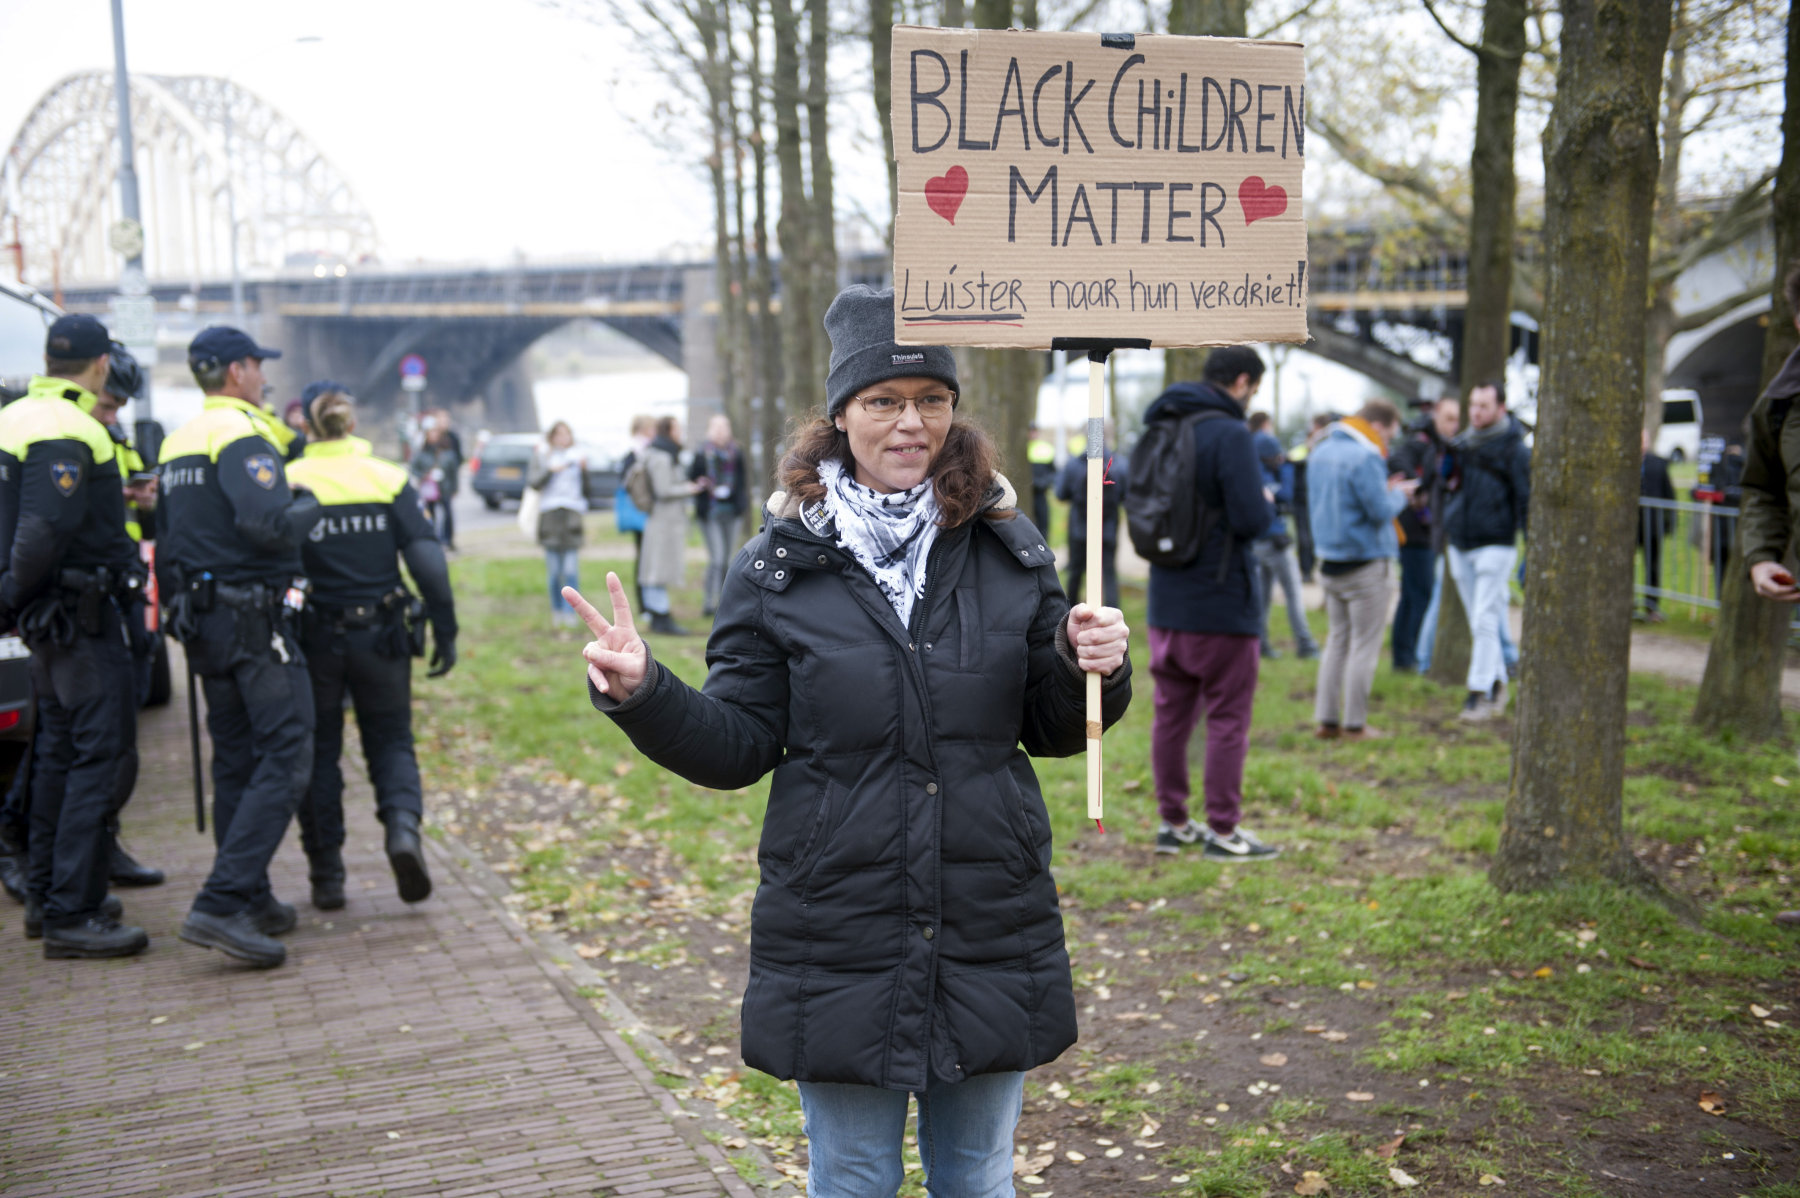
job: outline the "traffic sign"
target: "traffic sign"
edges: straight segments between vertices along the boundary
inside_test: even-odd
[[[425,360],[420,354],[408,354],[402,358],[399,365],[400,373],[403,378],[418,378],[423,380],[427,373]]]
[[[114,339],[132,348],[155,346],[155,300],[149,295],[139,296],[115,295],[110,299],[109,332]]]

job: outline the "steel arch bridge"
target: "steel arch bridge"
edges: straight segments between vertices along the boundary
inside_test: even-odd
[[[354,263],[378,248],[374,223],[343,176],[293,122],[245,88],[223,77],[130,75],[130,100],[142,215],[146,233],[144,269],[151,278],[202,280],[230,275],[232,212],[235,206],[240,267],[262,271],[298,264]],[[113,74],[107,71],[71,74],[48,91],[24,120],[0,165],[0,241],[18,243],[25,279],[42,289],[66,281],[93,283],[117,279],[123,261],[108,243],[108,231],[121,215]]]

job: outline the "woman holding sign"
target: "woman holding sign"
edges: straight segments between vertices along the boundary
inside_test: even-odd
[[[1118,609],[1067,606],[1043,535],[1020,515],[987,435],[957,417],[957,374],[948,348],[896,345],[892,293],[855,285],[837,296],[824,321],[832,343],[826,413],[800,430],[785,459],[764,529],[734,560],[707,651],[710,675],[697,691],[655,661],[637,634],[618,578],[608,575],[612,619],[567,592],[597,639],[584,649],[592,700],[651,759],[701,786],[735,790],[774,770],[759,852],[761,879],[753,909],[750,976],[743,1006],[743,1060],[799,1086],[811,1154],[811,1198],[891,1198],[900,1184],[908,1093],[918,1096],[920,1148],[932,1193],[980,1198],[1010,1195],[1012,1142],[1026,1070],[1054,1059],[1076,1040],[1076,1009],[1053,879],[1049,820],[1028,756],[1072,756],[1085,748],[1084,670],[1104,675],[1104,722],[1121,717],[1130,699],[1127,628]]]

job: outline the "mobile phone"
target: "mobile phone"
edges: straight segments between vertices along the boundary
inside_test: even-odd
[[[1779,568],[1777,572],[1772,576],[1774,582],[1785,587],[1790,587],[1795,585],[1795,578],[1789,571],[1784,568]]]

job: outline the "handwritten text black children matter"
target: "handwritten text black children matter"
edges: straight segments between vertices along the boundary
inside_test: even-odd
[[[939,29],[901,26],[894,29],[892,121],[900,187],[894,258],[897,339],[905,343],[1048,347],[1054,337],[1149,338],[1158,346],[1306,340],[1306,238],[1301,191],[1306,130],[1302,48],[1296,44],[1166,36]]]

